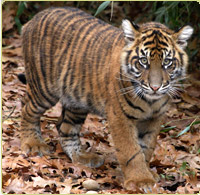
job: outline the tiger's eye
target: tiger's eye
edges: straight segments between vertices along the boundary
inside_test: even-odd
[[[139,59],[140,64],[146,67],[148,65],[148,61],[146,57],[143,57]]]
[[[164,58],[163,64],[164,66],[168,66],[171,65],[172,61],[171,59],[166,58],[165,60]]]
[[[147,59],[146,58],[142,58],[141,61],[143,64],[147,64]]]

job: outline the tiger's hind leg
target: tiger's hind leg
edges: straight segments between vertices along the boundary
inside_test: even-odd
[[[87,116],[87,112],[83,112],[82,110],[74,109],[66,110],[68,109],[63,108],[61,116],[59,119],[57,126],[58,131],[60,136],[60,142],[62,147],[64,151],[72,161],[73,162],[78,162],[83,164],[89,167],[99,167],[104,163],[104,159],[102,158],[99,155],[92,153],[85,152],[81,145],[81,143],[79,135],[81,128],[81,127],[85,120]]]
[[[49,148],[47,144],[44,141],[41,134],[40,127],[40,118],[43,113],[49,108],[52,106],[47,102],[40,101],[39,104],[34,96],[31,93],[26,95],[22,101],[21,125],[20,134],[22,151],[33,154],[37,153],[38,155],[49,154]]]

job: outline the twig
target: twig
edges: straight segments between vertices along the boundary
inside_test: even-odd
[[[200,115],[196,115],[198,116],[189,117],[181,119],[172,120],[163,125],[164,126],[166,126],[173,122],[181,121],[184,120],[195,119],[195,120],[199,118],[200,118]]]
[[[112,19],[113,13],[114,1],[111,1],[111,13],[110,22]]]
[[[14,111],[16,108],[16,106],[14,106],[9,115],[4,119],[3,118],[3,122],[11,117],[11,116],[14,112]]]

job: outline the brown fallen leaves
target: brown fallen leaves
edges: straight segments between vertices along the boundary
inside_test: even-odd
[[[2,158],[2,183],[4,193],[33,194],[45,193],[64,194],[74,193],[78,194],[87,192],[82,183],[89,178],[98,182],[100,186],[97,193],[108,194],[119,193],[123,194],[132,192],[124,190],[122,186],[123,178],[121,174],[119,165],[115,156],[115,151],[109,131],[106,120],[96,116],[89,115],[82,129],[81,140],[87,151],[96,151],[105,156],[105,164],[97,169],[92,169],[79,164],[73,164],[63,152],[58,141],[58,135],[55,126],[57,118],[60,114],[61,106],[58,104],[43,115],[41,125],[43,137],[50,147],[53,152],[51,156],[28,156],[22,153],[20,149],[19,131],[20,125],[20,111],[21,107],[20,100],[25,91],[25,86],[18,81],[17,74],[24,72],[23,61],[21,55],[21,41],[17,34],[9,38],[3,39],[5,46],[3,49],[2,66],[2,119],[3,121],[2,126],[3,130],[2,135],[2,147],[3,151]],[[151,161],[151,168],[160,175],[160,180],[155,186],[154,193],[189,193],[191,194],[199,192],[200,188],[200,123],[192,125],[189,131],[178,137],[176,136],[195,120],[200,122],[200,87],[191,85],[187,87],[181,98],[176,100],[167,113],[167,119],[162,131],[158,137],[158,143]],[[7,30],[12,27],[8,26],[4,26]],[[133,193],[139,193],[137,190]],[[14,25],[11,21],[10,25]]]

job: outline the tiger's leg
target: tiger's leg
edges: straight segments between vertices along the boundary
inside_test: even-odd
[[[157,135],[159,134],[160,130],[161,121],[159,117],[159,119],[156,118],[154,119],[143,121],[137,124],[138,132],[139,143],[145,155],[145,158],[148,165],[150,161],[156,145]],[[159,177],[156,173],[152,172],[152,173],[157,181],[159,178]]]
[[[141,147],[142,148],[145,155],[146,161],[148,164],[150,160],[156,145],[157,135],[159,134],[160,130],[160,126],[161,124],[160,119],[154,118],[156,119],[153,119],[142,121],[137,124],[138,134],[139,143]]]
[[[27,153],[33,153],[37,152],[40,155],[44,154],[48,154],[49,152],[47,144],[45,143],[41,135],[40,126],[40,117],[45,111],[47,109],[51,107],[52,106],[48,103],[43,102],[40,106],[38,104],[31,93],[30,94],[26,95],[22,101],[21,125],[20,133],[21,143],[21,149]]]
[[[95,168],[100,166],[104,163],[104,159],[99,156],[99,155],[87,152],[82,148],[80,139],[79,135],[81,128],[81,127],[85,120],[87,116],[87,112],[83,112],[82,110],[74,109],[67,109],[63,108],[61,116],[59,119],[57,126],[58,131],[60,135],[60,142],[62,147],[64,151],[72,161],[73,162],[79,162],[89,167],[95,167]]]
[[[109,123],[113,140],[115,145],[117,157],[122,170],[124,174],[124,187],[129,190],[133,190],[136,186],[144,190],[151,188],[155,184],[155,180],[147,165],[146,161],[145,156],[140,145],[139,145],[136,125],[134,119],[128,119],[124,111],[115,104],[115,108],[109,107],[108,118]]]

